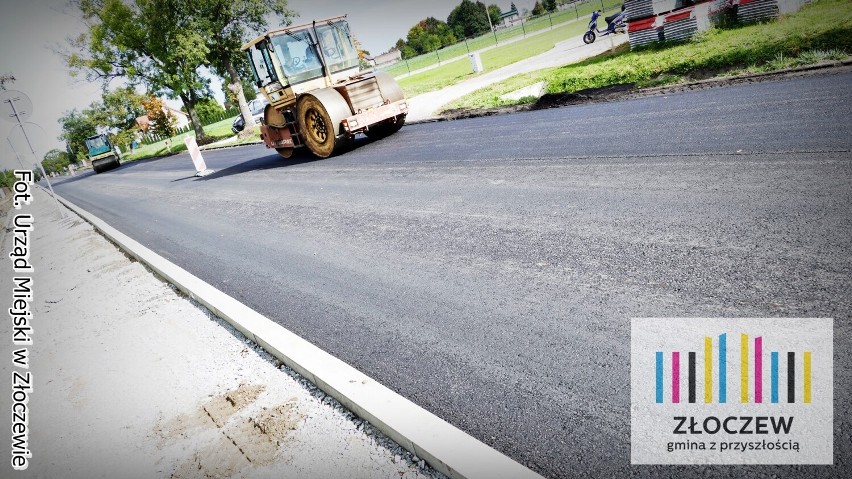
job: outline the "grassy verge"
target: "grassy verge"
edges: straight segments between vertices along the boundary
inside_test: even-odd
[[[170,144],[167,148],[165,140],[139,147],[131,154],[122,156],[122,161],[132,161],[168,155],[184,151],[187,149],[184,140],[187,136],[194,135],[194,132],[190,131],[173,137],[168,140]],[[206,134],[216,140],[220,140],[234,136],[231,127],[234,118],[230,118],[214,123],[203,128]],[[233,142],[227,145],[239,145],[259,141],[259,129],[249,136],[244,138],[238,138]]]
[[[517,76],[475,92],[448,105],[446,109],[473,109],[497,107],[532,102],[536,99],[502,100],[501,95],[541,81],[546,81],[546,92],[558,94],[622,84],[634,84],[638,87],[664,85],[713,76],[763,72],[826,60],[847,58],[852,51],[852,11],[849,7],[849,0],[819,0],[804,7],[798,12],[775,21],[729,29],[712,29],[685,43],[656,45],[634,51],[624,48],[617,52],[563,67],[539,71]]]
[[[484,69],[483,73],[491,71],[550,50],[559,42],[575,37],[586,31],[587,22],[574,22],[528,38],[491,49],[481,53],[481,57]],[[437,90],[474,77],[469,60],[464,58],[418,74],[397,80],[406,96],[411,97],[419,94]]]
[[[472,38],[441,49],[436,52],[420,55],[405,61],[401,61],[383,70],[395,77],[460,56],[465,55],[469,52],[493,46],[499,42],[503,42],[558,25],[566,22],[583,20],[579,23],[587,23],[589,16],[593,10],[601,9],[613,11],[621,6],[622,0],[592,0],[584,4],[556,11],[551,14],[528,19],[524,23],[510,28],[497,28],[496,33],[496,43],[494,35],[490,31],[478,37]]]

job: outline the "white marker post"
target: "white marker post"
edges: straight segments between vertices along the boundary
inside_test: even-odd
[[[206,165],[196,141],[195,137],[191,136],[187,136],[184,141],[196,169],[196,177],[202,177],[208,175],[214,172],[213,170],[207,168]]]

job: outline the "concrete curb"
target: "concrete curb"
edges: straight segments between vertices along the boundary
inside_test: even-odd
[[[354,413],[368,421],[403,447],[424,460],[431,466],[451,478],[481,478],[485,479],[542,478],[537,474],[403,397],[342,361],[324,351],[164,258],[110,226],[100,219],[57,195],[56,198],[124,251],[149,267],[166,280],[228,322],[243,334],[337,400]]]

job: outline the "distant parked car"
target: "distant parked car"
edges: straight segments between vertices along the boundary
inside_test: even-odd
[[[255,123],[259,124],[263,118],[265,106],[269,103],[264,97],[259,97],[250,101],[248,105],[254,119]],[[235,118],[232,124],[232,130],[235,134],[241,132],[245,126],[245,121],[241,114]]]

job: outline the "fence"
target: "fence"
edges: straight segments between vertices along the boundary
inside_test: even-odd
[[[231,108],[233,109],[224,110],[201,118],[202,126],[206,126],[238,115],[240,114],[239,108]],[[142,135],[142,144],[148,144],[155,143],[166,138],[156,134],[152,133],[151,134]],[[175,130],[175,136],[189,131],[193,128],[191,123]]]
[[[624,0],[580,0],[576,2],[561,4],[556,11],[533,17],[522,18],[516,25],[506,27],[495,25],[494,30],[473,38],[465,38],[461,41],[441,48],[429,53],[422,54],[408,59],[404,59],[392,64],[378,68],[395,77],[410,74],[418,70],[466,55],[471,52],[498,45],[502,42],[519,37],[525,38],[528,34],[553,27],[566,22],[577,21],[582,17],[589,16],[594,11],[600,9],[607,11],[622,7]]]

